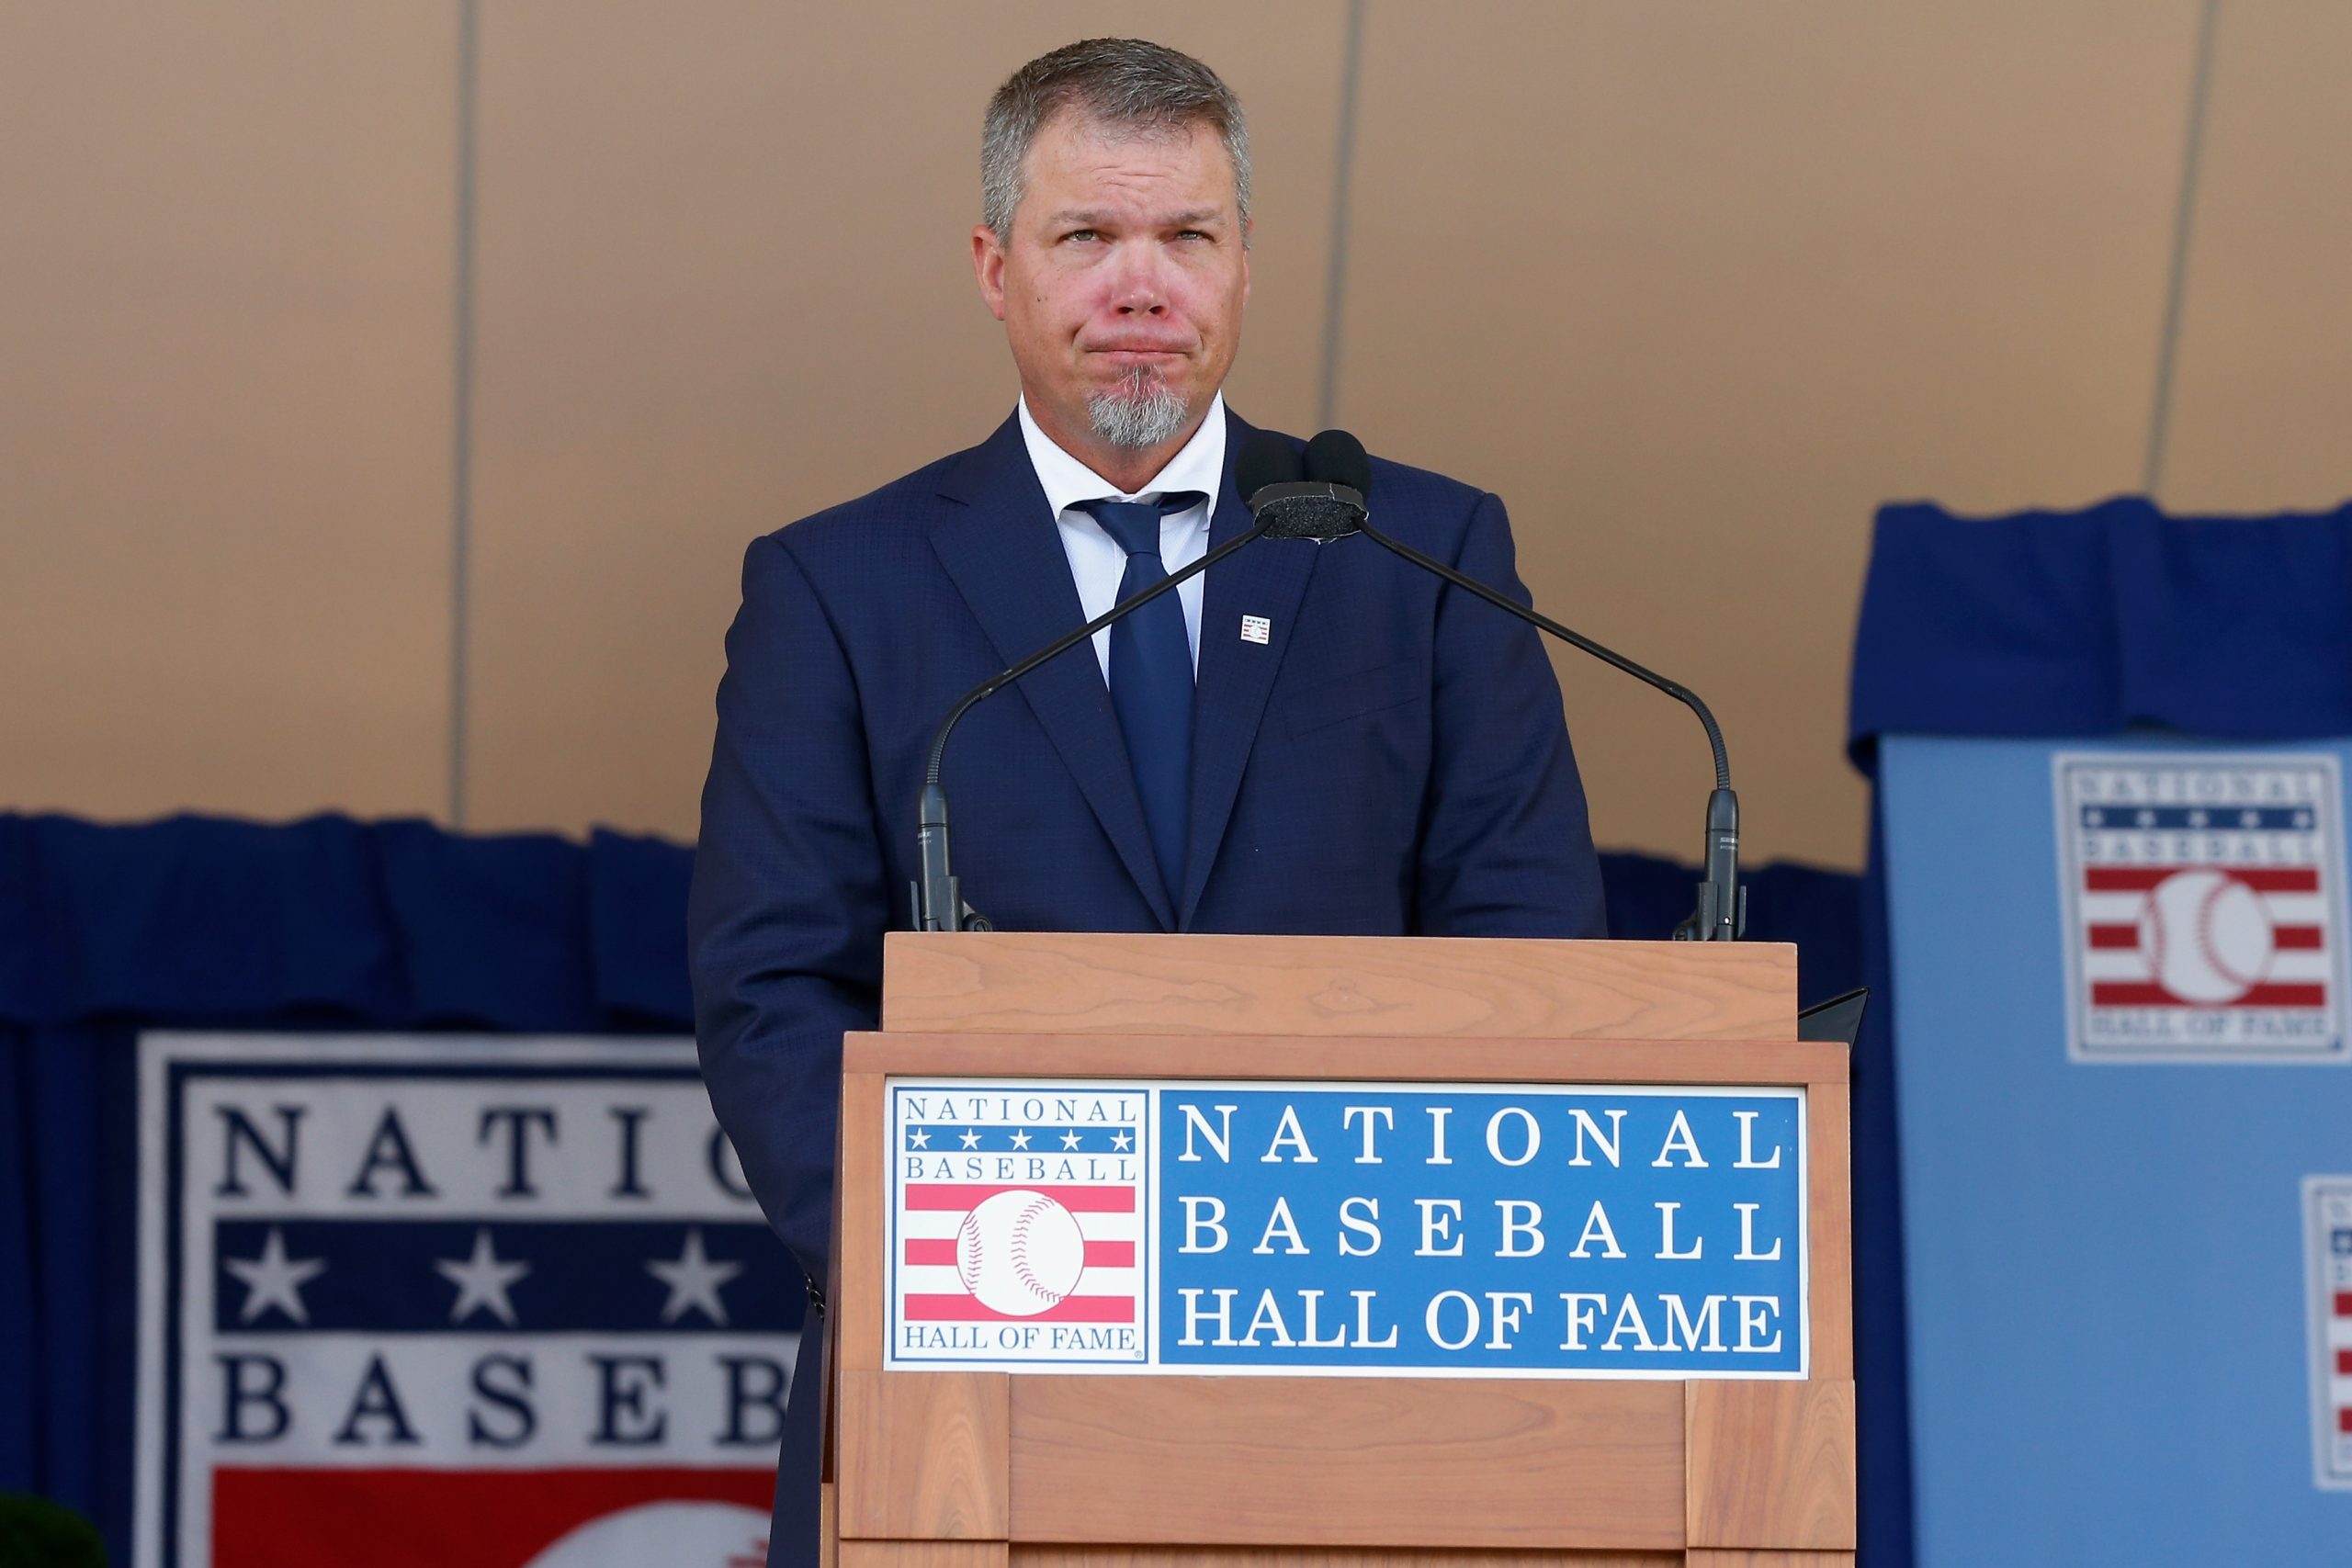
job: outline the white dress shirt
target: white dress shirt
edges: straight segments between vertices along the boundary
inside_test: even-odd
[[[1131,494],[1120,491],[1053,442],[1035,423],[1023,398],[1017,410],[1021,431],[1035,470],[1055,515],[1085,619],[1092,620],[1114,605],[1127,562],[1124,549],[1079,502],[1102,499],[1153,501],[1165,492],[1190,491],[1204,493],[1204,502],[1161,519],[1160,553],[1163,568],[1171,574],[1204,555],[1222,477],[1227,434],[1221,392],[1191,439],[1144,489]],[[1188,580],[1176,588],[1197,672],[1204,574]],[[1109,680],[1111,629],[1097,632],[1091,641],[1107,685]]]

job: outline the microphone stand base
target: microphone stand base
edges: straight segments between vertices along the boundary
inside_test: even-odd
[[[1698,891],[1698,904],[1692,914],[1676,928],[1672,937],[1679,941],[1736,941],[1744,936],[1747,923],[1747,888],[1738,878],[1738,807],[1736,794],[1727,787],[1718,787],[1711,793],[1708,808],[1705,855],[1705,876]]]

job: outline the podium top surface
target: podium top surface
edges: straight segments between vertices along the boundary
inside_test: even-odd
[[[1789,944],[1112,933],[896,933],[887,936],[882,1027],[884,1032],[1202,1034],[1773,1042],[1796,1040],[1796,950]]]

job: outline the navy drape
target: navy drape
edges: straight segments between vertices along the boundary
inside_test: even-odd
[[[1926,503],[1887,506],[1879,513],[1858,632],[1849,728],[1849,748],[1866,768],[1874,737],[1898,731],[1956,736],[2101,737],[2145,724],[2216,739],[2281,740],[2352,734],[2352,503],[2333,512],[2259,518],[2173,518],[2142,499],[2120,498],[2085,510],[1969,521]]]
[[[116,1561],[129,1560],[136,1303],[135,1036],[145,1028],[622,1033],[691,1028],[683,930],[690,852],[663,840],[599,831],[584,845],[547,835],[459,837],[414,820],[368,824],[329,816],[277,827],[191,817],[137,826],[100,826],[63,817],[0,815],[0,1490],[43,1494],[96,1519]],[[1783,865],[1760,869],[1752,881],[1753,935],[1804,942],[1804,987],[1810,999],[1857,983],[1860,931],[1853,877]],[[1660,937],[1690,908],[1697,873],[1667,861],[1604,855],[1614,935]]]

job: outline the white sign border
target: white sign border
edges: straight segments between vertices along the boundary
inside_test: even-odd
[[[884,1074],[880,1134],[884,1149],[893,1146],[892,1089],[899,1085],[956,1089],[1035,1083],[1095,1091],[1112,1085],[1146,1094],[1148,1147],[1160,1147],[1161,1089],[1261,1091],[1284,1089],[1425,1094],[1433,1092],[1710,1098],[1758,1096],[1792,1100],[1797,1108],[1795,1160],[1798,1187],[1798,1365],[1792,1369],[1735,1373],[1673,1369],[1510,1369],[1285,1365],[1276,1366],[1164,1364],[1159,1359],[1160,1316],[1152,1312],[1147,1353],[1141,1361],[1108,1363],[890,1361],[888,1348],[894,1302],[888,1282],[875,1309],[882,1315],[886,1369],[894,1371],[992,1371],[1022,1376],[1408,1378],[1493,1382],[1801,1382],[1812,1379],[1811,1247],[1810,1085],[1568,1082],[1402,1081],[1342,1078],[1211,1078],[1163,1077],[1113,1079],[1041,1075]],[[1147,1199],[1145,1293],[1156,1304],[1159,1247],[1159,1205]],[[882,1178],[885,1215],[896,1214],[897,1162],[885,1160]]]

